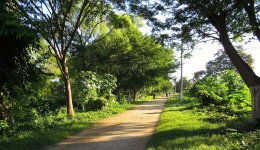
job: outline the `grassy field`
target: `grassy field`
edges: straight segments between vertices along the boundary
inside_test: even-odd
[[[259,139],[260,135],[258,130],[250,131],[240,131],[236,129],[230,128],[230,123],[228,126],[226,122],[215,122],[209,121],[211,116],[204,112],[198,109],[198,102],[190,100],[185,100],[181,103],[176,99],[172,99],[168,100],[165,108],[161,116],[159,124],[154,135],[148,145],[148,150],[162,150],[166,149],[168,150],[189,149],[204,150],[235,149],[260,149],[259,144]]]
[[[59,112],[57,114],[39,118],[38,122],[36,127],[32,129],[24,129],[18,133],[18,130],[14,130],[14,133],[10,133],[6,134],[0,136],[0,150],[6,150],[6,149],[10,150],[15,149],[13,150],[45,149],[49,145],[53,144],[68,136],[87,128],[91,127],[95,123],[100,120],[125,111],[133,107],[134,105],[142,103],[145,101],[151,100],[152,97],[146,97],[145,99],[139,100],[130,105],[129,103],[118,105],[111,106],[99,111],[81,112],[77,112],[75,118],[71,119],[67,119],[66,114],[66,109],[63,109]]]

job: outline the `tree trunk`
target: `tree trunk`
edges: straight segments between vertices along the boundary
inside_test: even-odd
[[[115,91],[118,102],[122,102],[121,92],[120,89],[117,88]]]
[[[138,90],[134,90],[133,93],[133,101],[136,101]]]
[[[246,3],[244,5],[244,9],[246,12],[248,16],[250,26],[252,27],[252,30],[254,34],[258,39],[260,42],[260,33],[259,22],[257,21],[255,9],[254,4],[254,0],[246,0]]]
[[[1,93],[0,94],[1,94],[0,97],[0,120],[7,120],[8,123],[13,125],[14,123],[14,119],[11,113],[11,109],[7,107],[4,101],[4,99]]]
[[[259,126],[260,118],[260,85],[258,86],[250,87],[251,98],[252,102],[252,109],[251,118],[250,122],[256,125],[258,124]]]
[[[230,59],[233,65],[235,66],[243,80],[251,92],[252,108],[252,114],[250,122],[256,124],[260,123],[260,79],[254,72],[250,67],[240,56],[234,47],[228,35],[228,33],[226,27],[226,22],[225,15],[221,15],[217,16],[213,16],[208,16],[213,26],[218,30],[219,34],[220,41],[222,44],[226,53]]]
[[[71,86],[69,74],[67,65],[65,64],[67,63],[65,63],[62,68],[64,73],[63,72],[64,76],[65,84],[66,102],[67,108],[67,113],[68,117],[72,117],[76,114],[74,114],[74,110],[72,101],[72,97]]]
[[[6,116],[6,112],[3,100],[2,96],[0,96],[0,120],[6,120],[7,119]]]
[[[180,86],[180,102],[182,102],[183,96],[183,51],[185,50],[181,49],[181,73]]]
[[[85,104],[83,103],[81,103],[82,111],[85,112]]]

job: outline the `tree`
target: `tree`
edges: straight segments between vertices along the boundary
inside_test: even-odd
[[[102,98],[106,98],[106,101],[109,101],[114,98],[111,97],[113,97],[112,90],[114,90],[116,86],[116,78],[113,76],[109,74],[97,75],[96,73],[89,71],[85,71],[87,72],[81,71],[83,72],[78,73],[76,78],[74,82],[76,83],[74,89],[76,97],[76,102],[80,104],[83,111],[85,111],[85,108],[86,104],[99,100],[101,101]],[[89,108],[92,109],[94,108]]]
[[[162,92],[166,94],[167,97],[168,95],[168,93],[173,92],[173,85],[170,81],[169,78],[161,77],[159,77],[154,80],[156,81],[154,85],[153,84],[154,90],[154,92],[158,92],[158,93]]]
[[[224,52],[224,50],[220,49],[215,55],[215,59],[208,62],[207,61],[206,67],[206,71],[202,70],[194,73],[194,80],[196,81],[203,78],[204,76],[208,76],[215,75],[219,74],[226,70],[236,70],[232,63],[228,57]],[[249,64],[249,66],[253,68],[253,63],[254,61],[251,54],[247,54],[243,49],[243,48],[239,46],[238,48],[238,52],[239,54],[245,62]]]
[[[190,89],[192,85],[192,81],[187,79],[187,77],[183,77],[183,89],[186,91]],[[180,80],[176,82],[176,92],[180,93],[181,89],[181,78]]]
[[[207,71],[202,70],[195,72],[193,78],[194,83],[195,82],[201,80],[204,76],[205,78],[206,72]]]
[[[4,0],[0,2],[0,66],[0,120],[6,120],[11,123],[13,123],[13,117],[11,113],[12,109],[10,105],[15,103],[17,99],[21,100],[21,95],[27,90],[26,88],[30,82],[35,82],[40,75],[41,71],[39,67],[37,68],[35,63],[32,59],[32,52],[37,50],[38,46],[38,38],[36,34],[29,28],[22,23],[19,19],[19,15],[18,13],[8,9],[8,7],[10,4],[8,1]]]
[[[224,50],[219,50],[215,55],[215,59],[210,61],[206,64],[206,73],[207,75],[211,75],[218,74],[224,71],[225,70],[233,70],[237,69],[232,65],[232,63],[228,57],[224,52]],[[253,68],[253,60],[252,55],[245,53],[245,51],[241,48],[243,47],[239,47],[237,48],[238,53],[245,62],[252,68]]]
[[[24,21],[41,35],[41,37],[45,39],[49,45],[49,50],[53,55],[56,59],[64,80],[66,96],[67,112],[68,116],[74,116],[74,110],[73,108],[70,75],[69,70],[67,62],[69,51],[77,33],[82,24],[91,25],[97,17],[101,14],[106,14],[108,6],[103,0],[97,0],[91,1],[87,0],[77,1],[72,0],[62,1],[57,0],[51,1],[40,0],[38,1],[33,0],[19,1],[13,0],[12,2],[15,7],[10,9],[18,10],[21,14]],[[89,39],[92,38],[92,34],[89,34]]]
[[[180,83],[180,89],[179,87],[180,91],[180,95],[179,98],[180,96],[180,101],[182,101],[183,97],[183,88],[184,90],[183,81],[183,68],[184,60],[185,58],[189,58],[191,55],[191,51],[193,50],[189,49],[184,49],[184,47],[182,43],[179,47],[181,55],[180,53],[180,64],[181,68]],[[192,48],[192,47],[193,46],[189,47]]]
[[[177,38],[182,38],[186,43],[195,40],[205,40],[205,38],[217,40],[222,44],[226,53],[251,92],[252,96],[252,114],[251,123],[259,123],[260,119],[260,77],[257,76],[252,69],[240,56],[230,40],[236,39],[247,33],[253,33],[260,41],[259,22],[259,16],[255,15],[259,12],[259,1],[248,0],[238,1],[240,0],[227,1],[223,0],[219,1],[211,0],[212,1],[198,0],[184,0],[180,1],[174,0],[168,0],[166,1],[160,1],[152,2],[155,4],[149,5],[146,3],[140,3],[137,5],[145,5],[147,6],[146,9],[142,9],[141,13],[154,22],[156,26],[167,28],[170,30],[174,30],[176,34],[172,37]],[[165,14],[166,18],[164,22],[159,21],[157,16],[155,15],[160,13]],[[143,11],[148,10],[150,11]]]
[[[126,15],[121,18],[124,20],[123,24],[123,28],[119,29],[114,29],[107,37],[95,44],[84,47],[87,49],[75,54],[73,61],[73,69],[84,70],[90,70],[100,74],[108,73],[113,75],[117,77],[117,84],[118,86],[116,90],[118,98],[123,97],[120,95],[131,95],[131,99],[134,101],[139,90],[143,88],[149,81],[156,77],[161,76],[165,76],[175,68],[173,64],[173,50],[165,48],[152,38],[148,36],[143,36],[134,23],[136,19],[132,16],[126,16]],[[82,59],[77,59],[80,57]]]

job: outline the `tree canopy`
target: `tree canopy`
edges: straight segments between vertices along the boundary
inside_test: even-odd
[[[221,73],[226,70],[236,70],[236,69],[232,64],[230,60],[227,55],[226,55],[222,49],[221,49],[214,55],[215,57],[215,59],[211,60],[210,61],[206,63],[206,70],[202,70],[194,73],[194,79],[196,80],[201,78],[205,76],[216,75]],[[252,55],[246,53],[240,45],[238,48],[238,52],[240,56],[241,56],[243,60],[249,64],[249,66],[253,68],[253,64],[254,60],[253,61]]]
[[[160,29],[171,31],[166,37],[171,40],[181,41],[181,43],[188,43],[196,41],[203,41],[211,39],[215,40],[221,43],[225,51],[232,63],[236,68],[246,85],[250,88],[253,95],[252,97],[253,105],[252,117],[251,121],[256,123],[260,115],[260,109],[257,105],[260,101],[260,97],[255,92],[259,93],[260,79],[254,72],[250,66],[244,61],[238,53],[232,42],[234,40],[240,39],[243,35],[251,33],[260,41],[259,34],[259,18],[258,14],[260,5],[259,1],[249,0],[233,0],[229,1],[223,0],[218,1],[212,0],[208,1],[202,0],[183,0],[179,1],[175,0],[163,0],[159,1],[151,1],[141,2],[137,4],[133,4],[132,8],[150,20],[155,27],[156,31]],[[163,20],[160,16],[164,16]]]
[[[133,23],[135,18],[131,18],[130,16],[124,16],[125,20],[127,21],[125,27],[121,29],[114,29],[107,37],[93,45],[87,45],[84,50],[74,55],[74,68],[77,70],[90,70],[99,73],[109,73],[117,77],[117,90],[118,94],[124,91],[129,92],[133,95],[132,93],[137,93],[141,89],[151,80],[153,80],[157,77],[163,76],[167,77],[169,73],[173,72],[175,67],[173,63],[174,58],[174,54],[172,49],[166,49],[152,38],[147,36],[143,36],[141,32],[138,30],[137,26]]]

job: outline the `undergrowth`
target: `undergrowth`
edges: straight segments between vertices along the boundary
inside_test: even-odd
[[[212,106],[210,107],[202,107],[196,99],[185,97],[181,103],[176,97],[167,101],[166,106],[161,115],[160,121],[156,129],[156,132],[150,141],[148,145],[148,150],[154,150],[156,149],[161,150],[168,149],[166,150],[191,149],[205,150],[212,149],[210,150],[219,149],[260,149],[260,130],[256,130],[246,122],[249,118],[249,115],[233,115],[224,113],[217,110]]]
[[[53,144],[68,136],[87,128],[91,127],[95,123],[100,120],[108,117],[114,114],[120,113],[124,111],[133,107],[135,105],[128,103],[120,104],[116,103],[108,106],[99,111],[77,112],[75,117],[72,119],[67,118],[66,109],[62,107],[56,111],[49,114],[45,116],[38,116],[36,115],[34,120],[30,122],[26,122],[22,124],[14,124],[12,127],[6,126],[5,122],[0,122],[2,128],[0,140],[0,149],[6,149],[10,150],[15,149],[15,150],[24,149],[45,149],[49,145]]]

